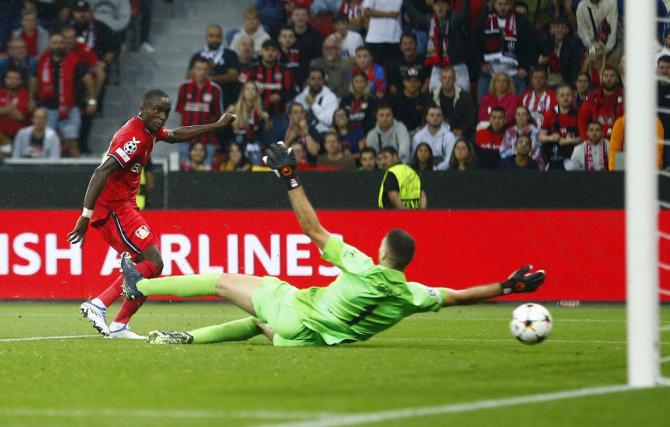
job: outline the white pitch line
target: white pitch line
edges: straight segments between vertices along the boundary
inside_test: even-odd
[[[186,409],[180,410],[140,409],[130,409],[121,411],[112,409],[67,409],[45,408],[40,409],[30,408],[13,408],[9,409],[0,409],[0,417],[54,417],[73,418],[96,417],[104,416],[109,417],[126,416],[152,418],[167,418],[206,419],[210,418],[225,419],[243,419],[247,418],[277,420],[331,417],[339,416],[334,412],[302,411],[271,411],[267,410],[251,411],[227,411],[193,410]]]
[[[537,403],[582,397],[624,392],[634,389],[627,385],[615,385],[556,392],[531,395],[509,398],[484,400],[465,403],[461,403],[438,406],[407,408],[394,410],[334,416],[311,420],[278,424],[266,424],[256,427],[333,427],[346,426],[395,420],[444,414],[468,412],[486,409],[492,409],[531,403]]]
[[[75,335],[53,336],[46,336],[28,337],[6,338],[0,338],[0,342],[7,342],[30,341],[53,340],[75,339],[97,337],[102,337],[97,334],[88,334],[86,335]]]

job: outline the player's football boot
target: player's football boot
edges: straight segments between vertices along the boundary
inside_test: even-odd
[[[502,295],[506,295],[510,293],[522,293],[533,292],[542,285],[546,277],[544,270],[538,270],[531,273],[532,265],[526,265],[509,276],[508,280],[501,282]]]
[[[191,344],[194,338],[189,334],[184,332],[174,331],[161,331],[156,330],[148,332],[147,342],[151,344]]]
[[[114,339],[122,339],[139,340],[143,340],[147,338],[137,334],[131,331],[127,325],[124,325],[117,329],[110,328],[110,332],[107,338]]]
[[[138,290],[137,283],[144,278],[136,269],[129,253],[125,252],[122,256],[121,261],[121,268],[124,279],[122,286],[122,295],[127,300],[133,300],[144,296],[141,291]]]
[[[98,306],[90,301],[86,301],[80,305],[80,311],[83,317],[89,320],[96,331],[100,334],[104,336],[109,336],[110,332],[109,328],[106,322],[106,308]]]

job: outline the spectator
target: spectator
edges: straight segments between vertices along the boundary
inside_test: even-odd
[[[354,128],[361,128],[364,134],[374,127],[375,123],[375,115],[379,101],[377,97],[371,93],[369,81],[367,75],[362,72],[353,73],[349,92],[341,99],[340,107],[346,110],[350,118],[351,124]]]
[[[566,19],[561,17],[553,20],[550,29],[551,37],[545,42],[537,63],[548,68],[548,84],[553,87],[561,83],[565,83],[569,85],[573,85],[580,70],[580,51],[579,43],[569,32],[569,25]]]
[[[588,123],[594,120],[599,121],[602,125],[603,137],[609,139],[612,126],[615,120],[623,115],[624,111],[624,95],[617,71],[612,66],[608,66],[603,72],[601,79],[602,84],[599,88],[591,92],[586,101],[579,110],[579,121],[580,139],[585,140],[587,136]]]
[[[239,38],[243,35],[249,36],[252,40],[256,49],[255,53],[260,54],[261,47],[264,41],[270,39],[270,37],[260,24],[260,17],[258,11],[254,8],[250,8],[245,11],[243,28],[238,31],[233,38],[230,44],[231,49],[237,50],[239,42]]]
[[[493,107],[490,113],[489,126],[477,131],[475,142],[476,146],[477,156],[480,162],[481,167],[487,169],[498,169],[500,166],[500,149],[505,131],[505,110],[501,107]]]
[[[79,150],[78,141],[81,123],[81,112],[77,105],[77,96],[81,96],[77,89],[83,81],[86,86],[89,100],[88,104],[92,105],[95,98],[90,97],[94,94],[94,83],[91,75],[75,53],[66,51],[63,35],[56,33],[50,37],[50,48],[43,53],[38,63],[39,89],[38,95],[42,106],[46,108],[50,128],[58,131],[62,138],[68,157],[79,157]]]
[[[320,134],[330,130],[334,113],[339,104],[338,98],[329,87],[325,86],[325,73],[323,69],[317,68],[312,68],[309,73],[307,84],[304,90],[295,98],[295,102],[300,103],[306,109],[308,123],[315,128]]]
[[[206,44],[202,50],[193,54],[190,60],[186,77],[193,80],[193,67],[198,58],[203,58],[209,61],[208,71],[210,80],[221,87],[223,98],[223,102],[226,104],[233,102],[237,98],[239,90],[239,78],[241,67],[237,54],[233,51],[224,47],[223,42],[223,29],[219,26],[215,24],[208,26],[206,32]]]
[[[402,0],[364,0],[363,5],[364,15],[368,20],[367,32],[365,40],[375,61],[385,67],[388,66],[389,59],[397,55],[399,47],[399,41],[402,34],[401,21],[401,14]]]
[[[32,100],[33,95],[37,90],[38,83],[37,78],[37,58],[28,55],[26,43],[20,38],[13,38],[9,41],[8,48],[8,54],[5,58],[0,58],[0,83],[5,81],[7,71],[11,68],[20,71],[22,80],[29,90],[31,98],[31,106],[35,104]]]
[[[430,145],[426,142],[422,142],[418,144],[415,150],[410,166],[419,174],[429,171],[435,170],[433,153]]]
[[[355,171],[355,161],[348,150],[344,150],[340,142],[337,133],[328,131],[323,136],[323,140],[325,153],[318,156],[317,163],[318,166],[327,166],[332,167],[337,171]]]
[[[376,126],[366,134],[366,145],[373,148],[380,153],[383,147],[391,146],[397,152],[400,159],[404,164],[410,162],[410,138],[407,129],[403,123],[394,119],[392,108],[387,104],[381,104],[378,108],[376,114]]]
[[[502,159],[501,165],[501,169],[514,170],[538,170],[538,165],[530,156],[532,143],[530,135],[526,134],[523,134],[518,137],[514,146],[515,155]]]
[[[385,209],[427,209],[427,196],[423,190],[420,176],[409,166],[400,162],[397,150],[391,146],[384,146],[380,152],[381,165],[385,171],[380,188],[378,198],[378,207]]]
[[[281,1],[277,0],[256,0],[255,7],[258,10],[261,24],[265,28],[272,38],[276,38],[279,34],[279,31],[282,26],[286,24],[286,19],[285,12],[281,5]]]
[[[580,72],[577,77],[574,84],[575,88],[574,97],[574,103],[579,110],[583,104],[586,100],[591,90],[591,83],[589,74],[584,72]]]
[[[118,47],[115,51],[120,52],[121,45],[125,41],[126,31],[130,22],[131,14],[131,4],[130,0],[92,0],[91,7],[95,19],[103,23],[112,30],[114,41],[114,45]]]
[[[201,142],[196,140],[188,145],[188,157],[186,161],[181,162],[181,170],[195,172],[208,172],[212,170],[211,165],[211,161],[208,161],[208,154],[206,145]]]
[[[369,48],[364,45],[357,48],[356,53],[355,64],[352,70],[352,75],[361,72],[365,73],[370,83],[370,91],[374,93],[379,99],[383,98],[387,90],[387,85],[386,74],[382,66],[373,62],[371,53]]]
[[[32,125],[21,129],[18,131],[14,140],[13,158],[45,158],[56,159],[60,158],[61,154],[60,140],[55,130],[47,126],[48,118],[47,111],[43,108],[37,108],[33,114],[32,121]]]
[[[570,86],[563,84],[556,91],[558,104],[552,109],[546,112],[544,118],[539,137],[542,147],[544,163],[546,164],[548,169],[553,169],[564,170],[566,161],[570,159],[575,145],[582,142],[579,136],[578,115],[578,111],[573,102],[573,93]]]
[[[43,53],[49,46],[49,32],[38,24],[37,14],[31,10],[27,9],[23,11],[21,19],[21,27],[17,29],[13,32],[12,36],[16,38],[20,38],[25,42],[28,55],[33,57],[37,57]]]
[[[341,12],[335,16],[334,20],[335,32],[332,34],[336,39],[339,44],[340,49],[340,53],[342,57],[351,59],[352,64],[356,49],[364,44],[362,36],[358,33],[349,29],[349,19],[347,15]]]
[[[568,30],[572,33],[576,33],[578,27],[575,12],[575,6],[580,0],[561,0],[553,2],[552,8],[553,22],[556,20],[564,20],[568,25]]]
[[[90,4],[86,1],[78,0],[72,9],[72,19],[71,24],[75,29],[77,33],[77,37],[90,47],[101,60],[105,61],[108,66],[115,61],[121,48],[120,42],[115,36],[111,28],[104,23],[94,18],[91,12]]]
[[[539,29],[542,29],[548,26],[551,21],[553,15],[557,12],[558,6],[557,1],[551,0],[524,0],[523,2],[519,1],[515,2],[515,6],[522,5],[526,8],[526,15],[532,25]]]
[[[348,92],[349,78],[351,67],[349,63],[341,57],[340,50],[336,37],[330,36],[323,41],[322,57],[311,61],[310,67],[324,69],[327,80],[327,85],[338,97],[342,97]]]
[[[360,165],[357,170],[360,171],[375,171],[379,169],[377,165],[377,153],[372,147],[366,147],[361,150],[360,155]]]
[[[196,57],[189,72],[192,78],[182,83],[179,88],[175,111],[181,115],[181,126],[205,125],[214,122],[223,114],[223,96],[221,87],[210,79],[208,75],[210,61],[202,57]],[[215,132],[209,132],[197,137],[197,141],[204,143],[207,150],[208,167],[211,163],[211,159],[215,159],[219,142]],[[180,162],[186,162],[188,158],[190,145],[193,141],[180,143],[179,148]]]
[[[360,150],[365,147],[365,141],[363,132],[360,127],[356,128],[353,127],[349,119],[347,112],[344,108],[340,107],[335,112],[333,116],[333,130],[336,134],[345,151],[349,151],[354,159],[359,159]]]
[[[608,171],[614,171],[616,166],[616,154],[624,152],[625,146],[625,122],[624,115],[616,120],[613,126],[608,151]],[[657,154],[657,167],[659,170],[663,169],[663,149],[664,145],[663,140],[664,129],[660,120],[656,117]]]
[[[570,161],[566,163],[566,169],[576,171],[608,171],[608,144],[607,140],[603,138],[603,125],[597,121],[592,121],[588,124],[587,131],[587,139],[582,143],[576,146],[572,154]]]
[[[289,147],[297,143],[302,146],[307,154],[308,163],[314,164],[321,149],[318,132],[312,127],[308,123],[304,107],[299,103],[295,102],[290,105],[288,112],[288,124],[286,132],[283,139],[285,143]]]
[[[539,165],[543,166],[542,153],[542,147],[539,141],[539,129],[535,124],[528,108],[524,106],[520,106],[516,108],[515,119],[515,124],[506,130],[500,148],[500,157],[503,159],[514,157],[516,150],[516,144],[520,136],[524,135],[528,135],[531,140],[531,157]]]
[[[469,93],[465,92],[457,82],[456,74],[452,67],[442,67],[440,74],[440,87],[432,90],[432,99],[434,104],[440,106],[445,120],[449,125],[452,132],[455,136],[463,136],[470,137],[474,136],[476,120],[476,112],[474,104]]]
[[[412,153],[416,154],[419,145],[425,143],[429,145],[431,149],[431,158],[434,160],[435,170],[443,171],[448,169],[451,155],[456,138],[451,132],[448,124],[444,122],[441,108],[436,106],[431,106],[426,113],[426,126],[421,129],[414,137],[412,143]]]
[[[252,167],[251,162],[247,159],[242,150],[240,146],[235,142],[231,142],[228,147],[227,154],[227,161],[222,163],[218,169],[222,172],[238,172],[251,171]]]
[[[296,36],[296,42],[295,47],[299,50],[307,62],[317,58],[321,50],[322,40],[321,34],[309,25],[308,21],[309,17],[307,6],[295,5],[291,13],[291,19]]]
[[[403,0],[403,12],[405,17],[404,24],[411,32],[415,34],[417,39],[418,51],[421,55],[425,55],[428,41],[428,31],[430,24],[430,16],[432,12],[432,3],[424,0]]]
[[[136,51],[140,48],[144,49],[146,52],[151,53],[155,52],[155,48],[151,44],[149,40],[151,29],[152,7],[152,0],[131,0],[131,17],[130,19],[128,40],[129,46],[132,51]]]
[[[17,133],[25,124],[29,115],[29,97],[28,92],[23,85],[20,72],[10,68],[6,74],[4,84],[0,89],[0,157],[8,157],[11,153],[11,147],[12,141]]]
[[[451,0],[434,0],[432,6],[433,13],[430,18],[430,25],[428,31],[428,39],[425,62],[427,66],[432,68],[429,86],[430,90],[437,88],[440,82],[440,71],[442,67],[451,66],[457,74],[457,78],[465,88],[470,89],[469,71],[466,64],[468,48],[468,25],[467,21],[470,5],[470,0],[464,0],[458,12],[452,11]]]
[[[554,91],[547,86],[547,73],[545,68],[541,67],[535,67],[531,73],[531,87],[519,96],[519,105],[527,107],[531,114],[531,116],[538,128],[542,126],[542,121],[545,113],[553,108],[556,104],[556,99]]]
[[[608,64],[606,60],[605,49],[605,45],[601,42],[595,42],[588,51],[588,54],[584,60],[581,71],[587,73],[589,76],[591,83],[595,86],[600,85],[600,77],[605,68]]]
[[[298,170],[312,170],[316,167],[307,161],[307,158],[304,147],[299,143],[293,143],[295,144],[289,145],[296,161],[296,166]]]
[[[272,131],[267,136],[266,142],[275,142],[280,139],[285,130],[284,113],[286,104],[293,98],[295,92],[291,72],[285,67],[278,63],[279,51],[279,47],[277,42],[271,39],[264,41],[261,52],[261,63],[251,68],[247,68],[243,73],[242,78],[244,82],[249,81],[254,81],[261,92],[263,109],[269,113],[272,123]]]
[[[668,111],[670,111],[670,55],[662,55],[657,61],[656,75],[658,76],[657,81],[657,106],[659,109],[663,109],[667,112],[659,111],[658,113],[658,117],[662,123],[664,131],[663,139],[670,140],[670,114]],[[663,149],[663,163],[665,167],[670,166],[670,149]]]
[[[479,122],[478,127],[486,126],[488,118],[489,118],[493,108],[500,107],[506,112],[506,124],[511,126],[514,122],[515,113],[517,104],[517,98],[514,92],[514,88],[510,76],[503,72],[498,72],[493,77],[489,86],[489,91],[482,99],[479,108],[478,118]]]
[[[512,0],[493,0],[493,9],[490,13],[481,15],[473,31],[477,41],[477,46],[482,55],[483,63],[478,83],[477,99],[481,100],[485,94],[490,82],[492,73],[504,72],[513,78],[516,93],[521,93],[525,88],[525,83],[533,58],[530,31],[531,27],[527,18],[512,11]]]
[[[293,80],[296,86],[296,91],[301,90],[305,82],[307,71],[307,64],[301,56],[300,51],[294,47],[296,39],[294,29],[290,26],[284,26],[279,31],[279,36],[278,40],[279,46],[279,62],[291,72]]]
[[[607,55],[615,48],[618,20],[618,14],[616,0],[582,0],[577,7],[576,12],[578,34],[587,51],[590,51],[596,42],[604,43]]]
[[[363,0],[342,0],[339,11],[343,14],[348,18],[350,27],[354,30],[359,32],[365,28],[363,28],[365,21],[363,7]]]
[[[403,123],[411,134],[414,134],[423,124],[424,117],[427,110],[431,103],[430,97],[428,95],[421,93],[421,89],[423,82],[417,69],[409,68],[403,77],[403,86],[402,91],[393,95],[389,96],[388,102],[391,106],[395,117]]]
[[[242,35],[239,40],[238,46],[238,50],[234,52],[238,55],[239,65],[240,70],[246,70],[244,69],[255,67],[257,64],[257,59],[254,48],[253,41],[251,38],[245,35]]]
[[[425,83],[421,89],[426,92],[428,88],[427,84],[430,76],[430,69],[424,64],[425,58],[418,54],[417,45],[417,39],[415,33],[407,32],[402,35],[400,42],[400,56],[395,60],[391,61],[389,68],[389,91],[393,94],[400,92],[403,88],[403,77],[410,68],[414,69],[419,71],[419,76]]]
[[[449,170],[458,171],[470,170],[475,168],[474,150],[470,143],[465,139],[461,137],[455,142],[449,161]]]
[[[236,103],[228,107],[227,111],[236,115],[237,117],[232,126],[235,141],[243,150],[247,158],[255,165],[261,164],[261,157],[266,147],[262,144],[262,136],[264,131],[268,131],[272,128],[272,123],[267,112],[263,110],[260,94],[257,86],[253,81],[249,81],[244,84],[240,95]]]

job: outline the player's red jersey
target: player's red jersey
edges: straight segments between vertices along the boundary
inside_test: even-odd
[[[141,117],[135,116],[116,132],[111,142],[107,155],[112,157],[120,164],[121,168],[116,170],[109,176],[102,192],[98,197],[91,222],[107,219],[110,211],[125,204],[135,205],[135,200],[141,177],[141,172],[149,159],[155,142],[170,137],[170,132],[163,127],[154,134],[150,133],[146,128]]]

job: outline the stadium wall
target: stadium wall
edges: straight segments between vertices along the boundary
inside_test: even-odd
[[[569,300],[594,301],[625,301],[624,216],[621,210],[572,209],[546,210],[440,210],[417,212],[349,211],[326,210],[318,213],[325,227],[372,256],[376,256],[381,237],[392,227],[407,229],[418,241],[415,260],[407,271],[408,279],[433,285],[460,288],[471,284],[491,282],[505,277],[515,268],[529,262],[548,271],[547,285],[532,297],[538,301]],[[216,271],[277,275],[299,287],[328,284],[338,272],[319,258],[319,252],[301,232],[291,211],[236,210],[232,211],[166,211],[145,211],[149,223],[160,237],[166,275],[201,273]],[[89,231],[83,250],[67,245],[66,237],[79,213],[75,210],[4,210],[0,229],[0,299],[79,299],[91,297],[107,286],[117,273],[118,255],[109,249],[94,230]],[[528,299],[524,294],[517,299]]]

